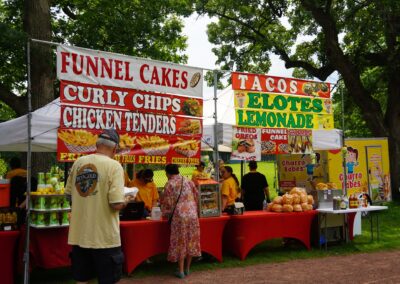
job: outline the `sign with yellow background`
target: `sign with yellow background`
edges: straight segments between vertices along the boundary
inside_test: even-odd
[[[308,129],[333,129],[333,122],[332,101],[328,99],[307,97],[278,94],[261,93],[253,92],[235,91],[234,100],[235,106],[236,122],[236,126],[277,128]]]
[[[370,195],[372,201],[391,201],[391,195],[389,157],[387,138],[354,139],[346,139],[345,143],[347,150],[345,154],[346,162],[346,187],[348,196],[353,194],[366,193]],[[336,153],[332,153],[332,151],[328,151],[329,169],[330,182],[336,183],[339,188],[344,188],[344,181],[343,156],[342,152]]]

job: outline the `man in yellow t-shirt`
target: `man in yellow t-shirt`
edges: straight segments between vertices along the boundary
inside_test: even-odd
[[[150,169],[146,169],[138,172],[135,179],[129,183],[129,187],[138,187],[139,191],[136,198],[136,201],[143,201],[145,205],[146,215],[150,214],[153,207],[157,206],[159,200],[159,196],[156,185],[153,181],[154,172]]]
[[[96,153],[78,158],[73,165],[66,184],[65,193],[71,195],[72,206],[68,242],[72,247],[72,271],[74,280],[80,282],[86,282],[97,276],[99,283],[117,283],[122,275],[123,254],[121,248],[119,225],[119,211],[125,207],[124,192],[124,175],[122,166],[113,159],[119,143],[118,133],[112,129],[108,129],[98,136]]]

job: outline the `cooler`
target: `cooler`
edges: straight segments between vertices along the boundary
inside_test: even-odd
[[[10,207],[10,188],[9,181],[7,180],[0,180],[0,207]]]

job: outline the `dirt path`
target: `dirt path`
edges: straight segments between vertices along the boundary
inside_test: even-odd
[[[158,276],[154,276],[138,279],[125,279],[120,282],[121,284],[140,283],[155,283],[159,284],[170,283],[227,283],[231,284],[238,283],[277,283],[281,284],[286,283],[330,283],[349,283],[353,284],[360,283],[370,284],[375,283],[400,283],[400,250],[395,251],[364,254],[354,254],[347,256],[337,256],[305,260],[295,260],[283,263],[271,264],[263,264],[238,268],[231,268],[194,272],[182,280],[178,279],[171,275]]]

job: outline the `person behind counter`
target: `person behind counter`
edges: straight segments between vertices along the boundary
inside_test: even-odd
[[[26,206],[27,179],[27,171],[21,167],[21,160],[17,157],[13,157],[10,161],[10,171],[6,175],[6,179],[8,179],[10,183],[10,207],[14,207],[25,208]],[[31,177],[31,191],[36,191],[37,185],[37,181],[35,177]],[[19,218],[21,222],[25,219],[24,214]]]
[[[121,164],[113,159],[119,145],[119,134],[113,129],[107,129],[100,134],[96,143],[96,153],[78,158],[73,165],[65,189],[66,194],[71,195],[72,203],[70,224],[68,238],[68,244],[72,246],[71,258],[73,279],[79,282],[87,282],[97,276],[99,283],[115,283],[119,281],[122,275],[123,254],[121,250],[121,244],[119,224],[119,211],[127,205],[124,196],[124,173]]]
[[[10,171],[6,174],[6,179],[11,180],[13,177],[18,176],[23,177],[27,177],[27,170],[26,170],[21,167],[21,161],[18,157],[14,157],[12,158],[11,158],[9,163],[10,167]]]
[[[198,202],[198,191],[193,182],[185,178],[179,174],[179,167],[175,164],[168,164],[165,169],[168,181],[165,187],[161,204],[162,206],[162,211],[164,215],[172,215],[170,242],[168,253],[167,260],[173,262],[178,262],[178,270],[174,275],[181,279],[190,274],[190,269],[192,257],[201,256],[200,241],[200,229],[197,206]]]
[[[143,201],[145,205],[145,217],[150,215],[152,208],[156,206],[159,200],[159,196],[156,185],[153,181],[154,172],[150,169],[145,169],[140,171],[136,174],[136,178],[130,182],[128,187],[138,187],[139,191],[136,198],[136,201]]]
[[[250,161],[248,164],[250,172],[244,175],[242,179],[242,184],[241,188],[243,191],[243,201],[246,211],[259,210],[263,210],[263,203],[266,198],[268,203],[270,202],[268,183],[265,176],[257,171],[257,161]]]
[[[196,167],[192,174],[192,181],[194,181],[194,182],[198,179],[206,179],[208,178],[208,174],[204,171],[205,167],[205,164],[202,160]]]
[[[233,171],[232,167],[228,166],[224,166],[220,171],[222,175],[223,180],[221,189],[222,201],[222,209],[224,212],[231,213],[233,212],[233,208],[235,200],[240,196],[239,191],[239,182],[236,176],[233,172]]]

